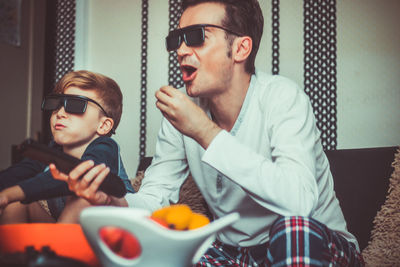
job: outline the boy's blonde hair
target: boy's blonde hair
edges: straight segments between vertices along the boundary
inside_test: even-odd
[[[105,111],[113,119],[114,123],[113,129],[115,130],[119,124],[122,113],[123,99],[121,90],[117,83],[112,79],[104,75],[85,70],[81,70],[77,71],[73,71],[66,74],[57,82],[53,91],[55,93],[62,94],[68,88],[72,86],[76,87],[83,90],[94,90],[97,94]]]

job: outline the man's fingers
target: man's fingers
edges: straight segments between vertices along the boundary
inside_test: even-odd
[[[168,106],[163,103],[159,101],[156,102],[156,106],[163,114],[164,116],[164,113],[167,114],[170,112],[172,112],[172,111]]]
[[[159,90],[159,91],[156,92],[155,95],[156,98],[158,103],[160,103],[166,106],[171,102],[171,97],[163,92]]]
[[[162,111],[166,109],[167,108],[165,104],[162,102],[158,100],[156,102],[156,107]]]
[[[159,91],[169,96],[173,96],[178,90],[171,86],[164,86],[162,87],[161,87]]]
[[[157,100],[166,104],[166,103],[170,103],[172,99],[183,96],[184,94],[178,90],[170,86],[163,86],[165,87],[161,87],[157,92],[156,90],[155,96],[157,99]]]

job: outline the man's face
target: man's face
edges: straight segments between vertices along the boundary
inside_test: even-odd
[[[86,111],[82,114],[77,114],[67,113],[63,106],[53,112],[50,119],[50,126],[54,139],[56,143],[65,147],[74,147],[88,144],[97,137],[97,129],[101,122],[101,118],[105,116],[99,107],[95,104],[91,102],[87,102],[87,106]],[[62,93],[68,94],[84,96],[92,99],[99,103],[101,103],[97,96],[96,92],[92,90],[85,90],[75,87],[69,87]]]
[[[177,50],[178,58],[181,68],[183,81],[185,82],[187,92],[189,96],[196,97],[211,97],[223,93],[230,85],[233,67],[233,59],[228,57],[228,43],[225,31],[221,29],[212,27],[205,27],[205,39],[202,45],[194,47],[188,47],[184,41]],[[223,5],[218,3],[204,3],[187,8],[181,17],[179,27],[182,28],[192,25],[201,24],[211,24],[221,26],[221,22],[225,16],[225,9]]]

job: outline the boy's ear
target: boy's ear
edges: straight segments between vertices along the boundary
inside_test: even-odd
[[[233,46],[232,46],[234,50],[233,49],[233,54],[234,60],[238,62],[242,62],[246,60],[249,56],[252,50],[252,41],[251,37],[247,36],[243,36],[235,39]]]
[[[97,130],[97,133],[102,136],[106,135],[110,133],[113,127],[114,123],[113,119],[109,117],[105,117],[104,115],[101,120]]]

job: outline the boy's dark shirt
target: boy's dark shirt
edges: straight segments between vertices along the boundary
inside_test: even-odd
[[[1,191],[10,186],[19,185],[25,193],[26,199],[21,203],[30,203],[39,200],[74,194],[68,188],[67,183],[53,178],[49,170],[45,170],[47,166],[40,162],[26,158],[5,170],[0,172],[0,191]],[[117,143],[112,139],[108,137],[98,137],[88,145],[81,159],[86,160],[91,159],[97,164],[104,163],[109,167],[111,172],[120,176],[123,180],[128,192],[134,193],[133,188],[127,176],[121,160]],[[52,145],[55,147],[62,148],[57,145]]]

